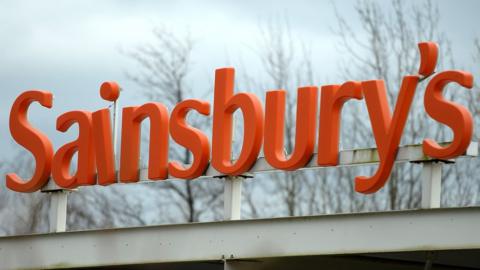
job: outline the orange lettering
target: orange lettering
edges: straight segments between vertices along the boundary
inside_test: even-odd
[[[232,175],[238,175],[247,171],[255,162],[262,145],[263,125],[263,114],[261,102],[253,93],[241,93],[233,94],[234,82],[234,68],[225,68],[216,70],[214,97],[213,125],[212,140],[212,166],[220,172]],[[243,144],[240,155],[237,161],[233,165],[231,159],[231,148],[232,134],[233,112],[238,109],[242,110],[244,122],[244,137]]]
[[[264,148],[264,153],[266,161],[275,168],[287,170],[295,170],[304,166],[310,159],[314,149],[315,141],[317,103],[318,89],[315,87],[304,87],[298,89],[296,123],[295,147],[290,157],[287,160],[284,150],[284,132],[285,104],[286,94],[285,90],[269,91],[266,96]]]
[[[170,122],[170,132],[172,137],[176,142],[185,147],[192,152],[193,157],[193,161],[189,168],[184,168],[184,166],[175,161],[169,162],[169,173],[175,177],[187,179],[192,179],[201,176],[206,169],[208,165],[210,157],[210,144],[207,136],[199,130],[193,127],[188,126],[186,122],[186,116],[190,110],[194,109],[200,113],[200,114],[208,116],[210,113],[210,104],[207,102],[193,99],[183,101],[176,105],[176,106],[172,112]]]
[[[338,164],[339,139],[340,135],[340,123],[341,111],[344,103],[351,99],[363,99],[362,93],[361,82],[350,81],[340,85],[329,85],[321,87],[320,123],[319,126],[318,153],[317,165],[334,166]]]
[[[103,109],[97,111],[92,114],[92,119],[94,140],[95,152],[95,157],[97,168],[97,180],[98,184],[103,185],[108,185],[116,183],[115,162],[114,154],[113,149],[111,125],[110,117],[110,113],[108,109]]]
[[[148,178],[153,180],[162,179],[166,179],[168,172],[168,112],[166,107],[159,103],[147,103],[137,107],[127,107],[123,109],[122,122],[122,136],[121,147],[120,170],[120,180],[123,182],[138,182],[138,174],[140,154],[140,145],[141,123],[147,116],[150,120],[150,136],[149,151]]]
[[[74,188],[83,185],[95,185],[95,159],[93,141],[92,122],[91,113],[86,111],[71,111],[60,115],[57,119],[57,131],[66,132],[70,126],[76,123],[78,124],[79,134],[77,139],[71,142],[66,144],[58,149],[53,158],[52,176],[59,187],[70,188]],[[72,158],[76,151],[78,155],[78,160],[76,175],[71,176],[69,171]]]
[[[27,112],[29,107],[32,102],[38,102],[44,107],[51,108],[53,96],[50,92],[34,90],[24,92],[18,96],[11,108],[9,123],[10,132],[15,141],[31,152],[35,159],[35,170],[33,176],[28,180],[24,180],[14,173],[10,173],[6,175],[6,186],[10,189],[19,192],[33,192],[38,190],[48,182],[51,170],[51,164],[53,153],[53,148],[51,143],[47,136],[32,127],[29,123],[27,117]]]
[[[445,100],[442,95],[443,90],[446,85],[451,82],[455,82],[468,89],[473,88],[473,77],[470,73],[461,71],[444,71],[434,76],[427,86],[424,98],[424,103],[425,109],[429,116],[441,123],[445,124],[452,129],[454,137],[453,142],[447,146],[443,147],[430,138],[423,141],[423,150],[425,154],[431,157],[442,159],[449,159],[458,156],[465,152],[470,143],[473,131],[473,122],[471,114],[465,107],[450,101]]]
[[[398,96],[394,112],[392,117],[388,103],[385,86],[383,80],[377,80],[362,82],[362,86],[372,127],[380,158],[380,164],[374,176],[370,177],[360,176],[355,178],[355,191],[362,193],[371,193],[375,192],[384,186],[390,175],[393,166],[400,141],[419,79],[419,76],[406,76],[403,80]]]

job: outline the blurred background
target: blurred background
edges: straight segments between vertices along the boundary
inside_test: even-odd
[[[189,98],[200,98],[212,102],[214,72],[217,68],[231,66],[236,69],[236,91],[254,92],[263,99],[267,90],[284,89],[288,91],[285,136],[285,150],[290,153],[295,143],[296,91],[298,86],[337,84],[350,80],[385,79],[391,108],[395,103],[402,76],[417,73],[419,62],[417,42],[432,41],[439,43],[440,52],[437,70],[461,69],[474,73],[476,85],[472,90],[449,86],[445,94],[448,98],[464,105],[474,114],[475,126],[480,122],[478,77],[480,60],[480,32],[477,28],[479,1],[358,1],[354,0],[322,1],[91,1],[0,1],[0,171],[0,235],[47,232],[48,228],[49,195],[41,193],[21,194],[6,189],[4,175],[10,171],[29,178],[33,169],[32,156],[13,141],[8,130],[8,119],[10,107],[17,96],[24,91],[36,88],[54,92],[54,107],[49,110],[34,104],[29,111],[29,121],[49,136],[56,148],[76,138],[78,130],[74,127],[64,134],[55,130],[56,116],[71,110],[97,110],[111,105],[99,98],[99,87],[103,81],[116,81],[123,87],[119,103],[121,107],[143,104],[148,101],[162,102],[171,110],[178,101]],[[377,167],[332,168],[303,171],[260,174],[244,182],[242,210],[243,219],[419,208],[420,201],[420,167],[412,164],[401,164],[396,166],[387,185],[374,195],[357,194],[353,188],[354,175],[371,175]],[[221,220],[223,216],[223,182],[217,178],[191,181],[169,181],[102,187],[82,187],[68,196],[68,230],[120,227]],[[480,205],[480,162],[475,158],[457,161],[455,166],[445,166],[443,181],[442,207]],[[342,113],[341,149],[375,147],[364,102],[349,101]],[[419,143],[428,137],[443,141],[451,140],[452,135],[449,129],[429,119],[423,110],[423,95],[427,80],[420,83],[401,144]],[[211,129],[211,118],[190,114],[189,123],[208,133]],[[171,141],[170,158],[188,163],[191,154]],[[243,132],[241,114],[237,112],[236,130],[234,136],[234,154],[238,154]],[[141,163],[145,166],[148,142],[148,125],[144,125]],[[478,141],[479,135],[477,129],[472,140]]]

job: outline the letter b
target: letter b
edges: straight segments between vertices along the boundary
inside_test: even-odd
[[[212,144],[212,166],[220,172],[231,175],[239,175],[249,170],[256,160],[262,145],[263,129],[263,112],[260,100],[253,93],[243,93],[233,94],[234,82],[234,68],[223,68],[216,70],[214,97],[213,125]],[[232,163],[231,151],[233,116],[234,112],[238,109],[242,111],[244,122],[244,136],[242,148],[239,157],[234,164]]]

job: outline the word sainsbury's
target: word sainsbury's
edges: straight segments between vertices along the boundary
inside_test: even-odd
[[[105,108],[94,112],[78,110],[66,112],[57,118],[56,129],[64,133],[75,123],[79,128],[78,138],[60,147],[55,153],[48,137],[30,125],[27,119],[27,112],[30,104],[35,101],[48,108],[52,107],[52,92],[36,90],[27,91],[18,96],[11,109],[9,124],[12,137],[21,145],[32,153],[36,162],[35,171],[31,179],[24,180],[14,173],[6,174],[6,187],[19,192],[34,192],[46,184],[51,175],[58,186],[65,188],[97,184],[107,185],[119,182],[126,183],[138,181],[141,122],[148,117],[150,124],[148,179],[155,180],[166,179],[169,175],[176,178],[193,179],[202,175],[210,162],[215,169],[226,175],[239,175],[248,171],[256,161],[262,146],[266,161],[273,167],[282,170],[294,170],[304,167],[313,155],[317,131],[317,103],[319,92],[315,86],[298,88],[295,147],[290,155],[284,154],[284,119],[286,92],[282,90],[267,91],[264,111],[258,97],[251,93],[234,93],[234,68],[216,69],[213,108],[213,125],[211,146],[208,138],[202,131],[186,124],[186,116],[192,109],[205,116],[210,116],[211,107],[208,101],[190,99],[178,103],[170,114],[162,103],[150,102],[139,106],[123,108],[122,118],[119,178],[117,180],[109,110]],[[441,146],[432,139],[424,139],[423,144],[424,154],[437,159],[450,159],[464,153],[470,142],[472,134],[472,115],[465,107],[444,99],[441,92],[448,83],[453,82],[465,88],[472,89],[473,77],[469,72],[454,70],[434,73],[438,55],[438,46],[432,42],[419,43],[420,57],[419,74],[404,76],[393,112],[388,104],[384,80],[360,81],[349,81],[339,85],[322,86],[320,92],[320,110],[317,146],[318,158],[316,162],[322,166],[336,166],[338,161],[340,120],[342,107],[350,99],[365,100],[380,158],[379,166],[374,176],[359,176],[354,179],[356,192],[373,193],[383,187],[391,172],[404,128],[418,83],[425,77],[433,75],[426,88],[424,95],[425,110],[431,118],[451,128],[453,132],[453,140],[449,145]],[[233,114],[237,109],[243,113],[244,129],[243,144],[238,159],[231,162],[231,150]],[[169,137],[192,153],[193,161],[187,165],[168,159],[168,147]],[[104,100],[115,101],[119,95],[119,86],[113,82],[107,82],[101,85],[101,95]],[[70,164],[75,153],[79,155],[75,174],[70,174]]]

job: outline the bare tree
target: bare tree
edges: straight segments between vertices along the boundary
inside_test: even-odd
[[[455,68],[451,52],[449,40],[439,27],[440,14],[438,6],[431,1],[414,2],[411,6],[406,6],[404,1],[394,0],[390,8],[382,7],[379,2],[369,1],[359,1],[355,7],[359,22],[352,23],[346,20],[340,12],[336,10],[338,24],[336,30],[338,35],[341,52],[345,57],[341,75],[345,78],[360,80],[374,79],[379,78],[385,80],[388,91],[389,102],[392,109],[398,94],[399,84],[403,76],[417,73],[419,62],[419,55],[416,44],[422,41],[433,41],[439,44],[441,50],[437,71],[446,68],[451,69]],[[419,168],[410,164],[406,164],[395,168],[386,187],[385,199],[371,201],[364,205],[368,208],[378,208],[380,203],[387,203],[379,209],[391,209],[414,208],[419,206],[420,201]],[[418,143],[425,137],[433,137],[439,140],[445,140],[449,138],[449,131],[444,127],[440,127],[427,118],[423,111],[421,99],[422,92],[421,88],[427,86],[425,82],[419,85],[416,98],[412,107],[402,141],[403,144]],[[365,143],[373,144],[373,140],[363,141],[358,138],[373,138],[364,123],[368,123],[364,118],[365,113],[357,113],[365,108],[356,106],[344,114],[353,116],[349,119],[345,119],[344,126],[353,127],[356,132],[343,133],[344,142],[348,142],[349,146],[358,146]],[[465,180],[470,177],[458,175],[461,166],[455,166],[447,169],[444,176],[447,187],[453,179],[463,178],[462,183],[456,183],[455,190],[465,190]],[[456,98],[447,93],[448,98]],[[449,198],[448,194],[444,194],[444,198]],[[382,196],[376,196],[371,199],[377,199]],[[444,189],[451,193],[452,189]],[[475,170],[469,170],[471,174]]]
[[[121,227],[139,225],[144,225],[148,222],[142,215],[143,209],[142,205],[125,191],[125,187],[119,186],[112,186],[107,188],[97,187],[80,187],[75,191],[70,193],[68,198],[67,225],[67,230]],[[1,218],[0,227],[1,233],[8,235],[48,232],[49,224],[48,215],[52,194],[39,192],[29,193],[24,194],[11,191],[6,189],[5,185],[1,185],[3,186],[0,190],[0,214]],[[11,159],[1,162],[1,168],[2,174],[10,172],[14,172],[24,177],[32,176],[34,163],[33,158],[24,151],[19,151]]]
[[[419,56],[416,44],[421,41],[433,41],[439,43],[441,51],[437,70],[455,68],[448,38],[439,27],[440,13],[437,4],[428,0],[407,4],[399,0],[392,0],[392,6],[384,6],[379,2],[360,0],[355,7],[356,20],[349,17],[348,22],[340,11],[336,10],[339,55],[343,56],[338,81],[381,79],[385,80],[391,109],[397,97],[400,82],[403,76],[417,73]],[[376,166],[361,168],[330,168],[312,171],[303,171],[258,175],[255,180],[245,181],[244,190],[245,213],[253,218],[274,216],[416,208],[420,202],[419,168],[411,163],[395,167],[386,188],[374,195],[366,196],[355,192],[353,185],[354,176],[360,173],[372,173]],[[98,187],[80,188],[69,196],[68,217],[68,229],[79,229],[142,225],[161,222],[195,221],[217,219],[221,216],[222,179],[208,180],[155,182],[147,185],[118,185],[106,188]],[[292,33],[288,20],[276,18],[260,26],[260,39],[255,48],[265,76],[257,80],[245,72],[240,84],[248,85],[247,89],[258,91],[273,89],[288,90],[285,120],[285,150],[288,154],[294,149],[296,102],[296,90],[298,86],[316,85],[309,47]],[[199,95],[190,88],[194,43],[189,35],[180,36],[163,28],[153,30],[154,41],[125,53],[138,66],[127,75],[143,90],[139,94],[149,100],[159,101],[172,108],[177,102]],[[4,184],[0,191],[0,234],[21,234],[47,231],[50,195],[41,193],[23,194],[7,191]],[[478,159],[458,161],[456,166],[446,167],[442,203],[447,206],[479,204],[480,184],[477,180]],[[368,147],[375,145],[363,103],[359,102],[345,106],[342,121],[341,148]],[[429,80],[425,80],[419,87],[401,144],[419,143],[425,136],[447,141],[451,135],[448,129],[433,123],[424,115],[421,101],[422,89]],[[22,151],[13,158],[0,163],[0,171],[14,171],[23,176],[31,175],[33,160]],[[478,90],[454,95],[447,89],[446,97],[465,104],[476,116],[480,115]],[[191,152],[172,143],[169,156],[186,164],[191,163]],[[207,118],[193,114],[187,119],[192,125],[206,127],[210,124]],[[474,65],[480,63],[480,42],[475,39]],[[157,218],[148,218],[144,211],[154,204]],[[148,196],[132,196],[128,191],[136,188]],[[234,142],[234,152],[239,150],[239,142]],[[480,135],[476,132],[473,140],[478,140]],[[475,117],[475,125],[479,124],[480,119]]]
[[[189,76],[191,72],[191,57],[194,43],[189,35],[181,36],[175,34],[165,28],[154,28],[153,33],[155,41],[138,47],[126,53],[138,66],[138,71],[128,74],[129,78],[142,88],[141,94],[150,100],[158,100],[171,109],[177,103],[187,98],[192,98],[194,94],[189,85]],[[168,200],[175,205],[182,214],[181,220],[190,222],[197,221],[204,215],[208,216],[212,214],[207,212],[214,211],[214,216],[219,216],[218,209],[221,189],[217,181],[188,180],[184,181],[169,181],[162,183],[148,185],[159,192],[167,191]],[[172,146],[170,150],[170,158],[178,160],[186,164],[191,163],[191,153],[188,149]],[[188,120],[197,126],[205,126],[209,124],[206,119],[193,116]],[[165,200],[158,203],[164,204]]]
[[[437,70],[455,68],[448,38],[439,28],[440,13],[437,5],[430,0],[408,4],[398,0],[393,0],[391,6],[385,6],[373,1],[358,1],[355,7],[357,18],[346,20],[341,12],[335,9],[337,18],[337,25],[335,31],[339,38],[339,53],[345,57],[340,65],[339,83],[349,80],[360,80],[383,79],[387,87],[390,106],[393,110],[403,76],[417,73],[419,62],[418,41],[433,41],[439,44],[441,51]],[[376,166],[369,166],[358,168],[336,168],[316,170],[312,172],[280,173],[268,177],[271,181],[263,181],[263,185],[254,185],[252,180],[247,186],[247,194],[243,197],[249,208],[249,214],[255,217],[269,215],[261,212],[268,204],[270,212],[282,215],[291,215],[415,208],[420,204],[419,166],[410,164],[396,165],[385,188],[373,195],[366,196],[355,192],[353,182],[354,177],[359,174],[372,174]],[[313,83],[313,69],[307,54],[298,54],[302,51],[297,38],[293,38],[287,21],[282,22],[272,21],[262,27],[260,47],[257,51],[263,65],[267,80],[260,83],[254,81],[251,76],[245,76],[245,84],[258,89],[285,89],[290,91],[288,96],[285,135],[286,152],[292,151],[295,132],[295,99],[292,92],[298,86]],[[341,149],[375,146],[365,106],[362,102],[354,102],[345,107],[342,117]],[[450,135],[448,129],[432,122],[424,113],[423,108],[421,87],[426,87],[427,79],[419,86],[401,144],[420,143],[424,137],[433,137],[439,140],[448,140]],[[452,200],[461,205],[471,204],[476,195],[478,188],[467,188],[474,183],[465,180],[473,177],[476,168],[467,169],[466,161],[459,161],[457,166],[445,166],[444,175],[446,188],[443,197],[443,204],[451,205]],[[250,195],[260,188],[279,198],[261,204]],[[463,99],[448,92],[447,98],[465,102],[477,116],[476,103]],[[306,75],[302,80],[298,74]],[[477,40],[477,50],[480,46]]]
[[[1,203],[0,207],[1,219],[0,227],[5,235],[17,234],[25,234],[35,232],[45,232],[48,227],[47,212],[49,199],[43,194],[38,193],[26,194],[17,193],[7,190],[4,184],[0,191]],[[19,175],[25,177],[29,177],[33,171],[33,161],[32,157],[28,156],[25,151],[18,151],[11,159],[1,162],[1,168],[2,174],[14,171]]]
[[[260,25],[259,30],[260,39],[254,50],[261,64],[262,70],[265,76],[255,80],[251,74],[245,74],[239,84],[247,85],[249,90],[254,90],[264,97],[264,91],[281,89],[287,91],[284,132],[284,147],[286,153],[291,153],[295,145],[297,88],[303,86],[312,86],[314,77],[309,46],[293,35],[287,17],[276,17]],[[311,179],[311,173],[300,171],[295,172],[282,172],[256,176],[256,180],[249,181],[245,186],[244,199],[248,209],[246,213],[251,217],[284,215],[289,216],[308,214],[312,214],[313,208],[303,207],[306,201],[312,200],[305,195],[310,191],[305,186]],[[261,202],[254,198],[254,194],[259,190],[271,195],[269,199]]]
[[[132,226],[140,226],[147,225],[150,221],[144,216],[146,207],[142,196],[137,195],[147,191],[143,186],[135,187],[132,185],[124,185],[120,184],[106,187],[94,186],[96,187],[80,187],[75,191],[69,194],[68,200],[67,218],[68,230],[93,229],[99,229]],[[136,188],[141,190],[135,193]]]

